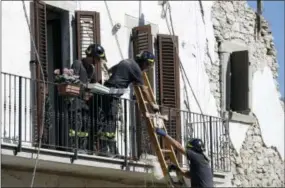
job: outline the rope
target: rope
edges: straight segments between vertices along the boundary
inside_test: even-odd
[[[191,91],[194,98],[197,104],[199,109],[202,116],[203,122],[204,122],[203,125],[205,132],[206,136],[207,134],[207,129],[205,124],[205,120],[203,112],[199,102],[196,96],[192,86],[188,78],[185,70],[182,63],[179,55],[176,49],[176,53],[178,57],[180,68],[181,73],[184,74]],[[172,36],[171,38],[175,48],[178,49],[177,44],[176,44],[174,39],[175,35],[174,30],[172,19],[171,8],[169,2],[167,3],[169,12],[170,25],[168,21],[167,16],[165,18],[167,26],[168,29],[171,36]],[[171,35],[171,31],[172,29],[172,33]],[[207,142],[208,144],[208,140],[207,138]]]
[[[104,1],[108,15],[111,26],[111,28],[115,28],[114,27],[113,19],[112,19],[110,11],[106,0],[104,0]],[[117,45],[118,48],[120,53],[121,59],[124,59],[122,51],[120,45],[117,34],[117,32],[113,35],[115,35],[115,38]]]
[[[28,26],[31,38],[32,43],[35,53],[37,59],[39,63],[38,63],[40,68],[40,72],[41,72],[43,78],[42,79],[44,85],[43,90],[44,95],[42,107],[42,115],[43,121],[41,122],[44,122],[45,115],[44,117],[45,111],[45,101],[46,95],[45,97],[46,92],[45,83],[44,72],[42,67],[42,63],[41,63],[39,54],[37,50],[34,37],[32,32],[31,25],[30,25],[27,12],[24,0],[22,0],[23,8],[26,21],[26,22]],[[43,131],[43,125],[41,126],[40,127],[39,142],[39,146],[38,146],[36,159],[35,164],[33,171],[32,178],[31,182],[30,187],[33,188],[34,184],[35,177],[36,175],[36,171],[39,160],[40,148],[41,148]]]

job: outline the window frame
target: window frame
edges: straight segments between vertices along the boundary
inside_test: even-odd
[[[249,59],[248,76],[248,89],[249,87],[248,96],[248,109],[249,109],[247,113],[243,114],[230,110],[227,109],[227,102],[229,101],[230,93],[227,92],[227,87],[230,87],[227,83],[229,79],[229,74],[227,74],[227,69],[229,68],[231,55],[233,52],[246,51],[248,52],[248,56],[249,58],[250,56],[249,50],[245,44],[240,43],[236,42],[227,41],[219,44],[219,53],[221,65],[221,92],[222,96],[221,101],[221,116],[224,117],[229,117],[229,120],[232,121],[241,122],[245,123],[250,124],[255,122],[255,118],[252,114],[252,67],[250,62],[250,58]]]

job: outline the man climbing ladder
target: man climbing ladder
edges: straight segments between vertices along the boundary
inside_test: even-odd
[[[155,128],[160,127],[167,133],[163,120],[167,120],[168,118],[163,115],[162,116],[158,110],[154,111],[151,104],[156,104],[152,89],[151,87],[146,73],[145,72],[143,76],[144,80],[144,85],[146,86],[147,90],[147,91],[142,92],[141,88],[136,86],[137,87],[134,87],[137,103],[138,101],[139,110],[146,120],[147,128],[148,133],[150,137],[150,140],[158,158],[163,174],[166,179],[169,186],[172,187],[188,187],[188,186],[185,182],[182,175],[177,171],[176,175],[177,173],[178,182],[176,182],[172,181],[172,178],[169,173],[168,166],[165,159],[166,155],[170,157],[171,162],[176,165],[178,169],[180,168],[178,162],[177,158],[172,146],[169,144],[165,143],[165,148],[161,149],[160,143],[156,134],[155,133]],[[145,96],[144,93],[145,93],[147,92],[150,97],[150,99]],[[162,121],[157,121],[157,119],[161,120]]]
[[[141,91],[139,87],[135,87],[135,92],[140,111],[144,116],[146,118],[147,128],[152,144],[155,150],[162,169],[162,171],[168,182],[171,187],[189,187],[183,177],[184,176],[190,178],[191,176],[191,187],[213,187],[213,177],[208,158],[203,154],[204,146],[203,142],[199,139],[194,139],[188,142],[186,149],[182,147],[180,143],[176,141],[167,135],[167,131],[165,127],[163,120],[162,125],[158,125],[154,119],[158,119],[157,118],[166,120],[167,118],[156,111],[152,111],[148,106],[150,104],[155,103],[155,99],[146,74],[144,74],[144,83],[147,87],[149,96],[151,96],[151,101],[145,97],[143,92]],[[186,155],[189,162],[189,165],[191,170],[188,172],[183,171],[179,166],[174,149],[174,148],[185,155]],[[176,171],[178,182],[173,182],[170,176],[169,171],[173,169]],[[162,149],[155,131],[158,135],[162,136],[165,142],[165,147],[167,148]],[[168,166],[165,160],[166,152],[170,158],[172,165]]]
[[[186,147],[186,148],[182,147],[182,145],[168,135],[162,129],[156,128],[156,133],[161,136],[170,144],[180,152],[186,156],[189,164],[190,170],[191,171],[183,171],[180,169],[175,165],[171,165],[168,170],[180,170],[180,171],[183,175],[183,176],[187,177],[191,179],[191,187],[197,187],[201,188],[208,187],[213,187],[213,177],[211,169],[209,163],[209,159],[205,156],[204,151],[205,150],[204,145],[201,139],[194,138],[187,142]]]

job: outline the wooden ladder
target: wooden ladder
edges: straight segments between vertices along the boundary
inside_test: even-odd
[[[155,98],[146,73],[144,73],[144,82],[145,86],[147,86],[148,93],[152,100],[153,101],[146,101],[142,91],[141,90],[138,86],[134,87],[136,98],[140,112],[142,113],[146,121],[148,134],[149,134],[151,143],[154,148],[164,176],[172,187],[186,187],[183,177],[178,171],[176,172],[179,182],[174,182],[170,176],[167,163],[165,159],[166,153],[169,157],[171,162],[179,168],[180,168],[176,155],[172,146],[167,143],[169,142],[165,142],[165,149],[162,149],[160,145],[158,137],[155,131],[156,127],[156,123],[154,119],[158,118],[162,120],[168,120],[168,117],[164,115],[161,115],[160,112],[155,112],[155,114],[149,104],[152,103],[156,104]],[[165,126],[164,121],[157,121],[161,123],[159,127],[165,131],[167,133],[166,127]]]

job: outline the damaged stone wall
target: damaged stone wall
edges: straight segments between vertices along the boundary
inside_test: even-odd
[[[262,139],[261,132],[259,125],[255,124],[249,128],[246,134],[246,138],[243,143],[242,147],[240,151],[240,156],[233,148],[231,153],[232,169],[233,176],[231,184],[235,187],[285,187],[284,178],[284,161],[282,161],[280,156],[276,148],[272,147],[266,147]]]
[[[221,99],[220,82],[220,63],[218,51],[218,42],[227,41],[235,41],[241,43],[243,43],[249,47],[249,57],[252,64],[252,73],[258,70],[262,70],[265,65],[270,67],[274,77],[275,83],[279,91],[279,86],[277,80],[278,73],[277,54],[276,49],[273,42],[273,37],[267,21],[262,17],[261,19],[262,23],[261,36],[259,40],[256,40],[256,15],[253,9],[249,7],[246,1],[217,1],[213,3],[212,12],[212,19],[215,37],[217,42],[215,44],[215,60],[211,63],[206,63],[206,70],[209,76],[211,86],[211,90],[216,100],[218,110],[220,110]],[[207,62],[211,62],[210,60],[206,61]]]
[[[279,90],[279,86],[277,80],[278,73],[277,54],[273,41],[273,37],[268,22],[262,17],[261,19],[262,23],[261,37],[257,41],[256,36],[256,16],[254,11],[248,5],[246,1],[217,1],[213,3],[212,12],[212,19],[215,37],[217,41],[215,45],[215,61],[211,63],[205,63],[211,86],[211,90],[216,100],[218,110],[220,110],[221,99],[220,86],[220,74],[221,66],[218,51],[218,42],[229,41],[235,41],[247,45],[249,49],[249,56],[252,67],[252,74],[256,71],[261,70],[266,66],[270,67],[273,74],[277,89]],[[245,187],[285,186],[284,181],[284,162],[275,148],[270,147],[266,147],[262,139],[261,132],[259,125],[255,124],[250,127],[246,134],[246,137],[242,147],[238,154],[233,147],[231,153],[233,178],[232,179],[232,186]]]

